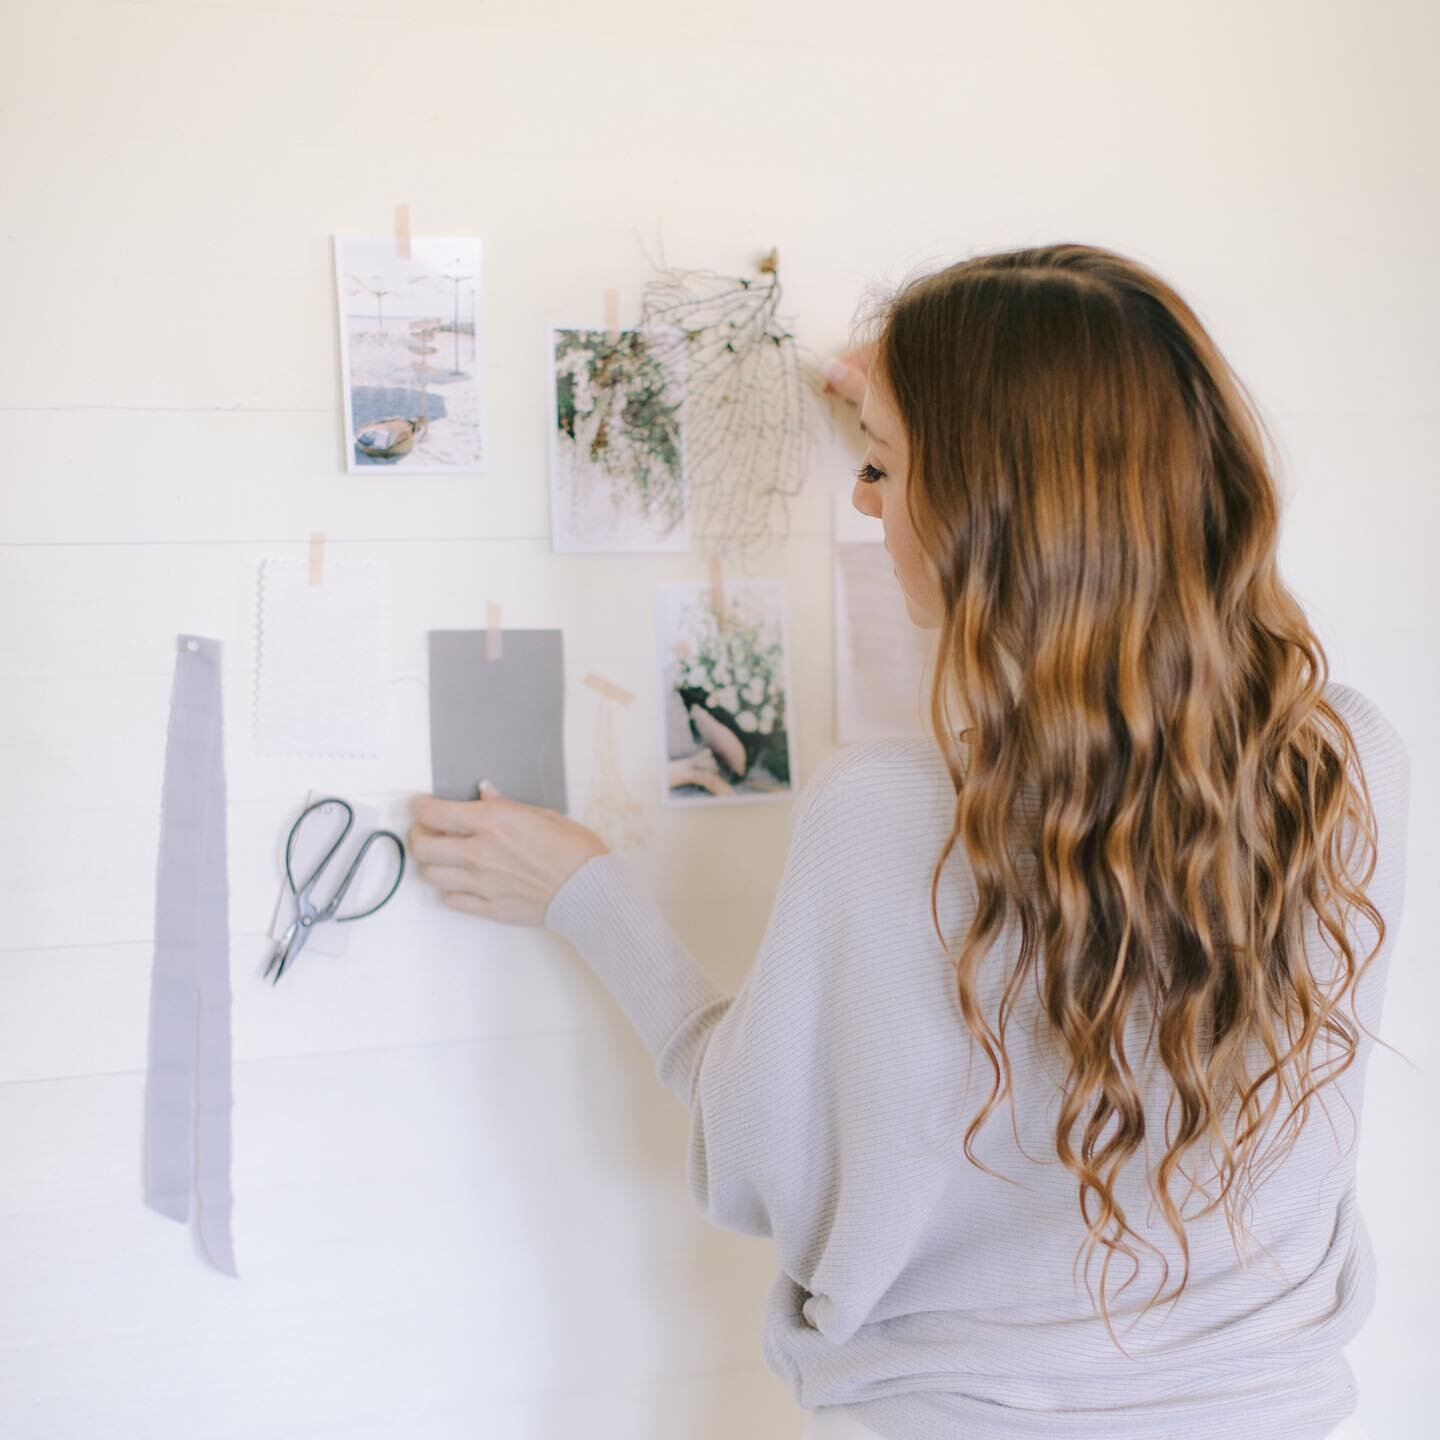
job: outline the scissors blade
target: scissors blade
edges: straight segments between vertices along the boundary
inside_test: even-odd
[[[302,928],[298,917],[287,930],[282,938],[276,945],[269,963],[264,972],[264,976],[269,976],[272,970],[276,970],[272,984],[277,982],[290,960],[303,943],[300,932]]]

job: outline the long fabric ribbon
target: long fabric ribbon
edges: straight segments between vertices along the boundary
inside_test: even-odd
[[[145,1203],[160,1213],[181,1222],[188,1220],[192,1188],[196,1193],[200,1239],[212,1263],[224,1273],[237,1276],[231,1231],[233,1201],[230,1177],[232,1108],[228,898],[221,681],[221,646],[218,640],[180,634],[177,645],[166,753],[156,900],[155,945],[151,980],[146,1111]]]

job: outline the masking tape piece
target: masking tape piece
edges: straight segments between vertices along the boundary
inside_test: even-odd
[[[309,544],[308,560],[310,585],[323,584],[325,547],[326,539],[324,532],[312,532]]]
[[[394,212],[394,223],[396,254],[399,259],[411,259],[411,246],[410,217],[408,204],[396,204]]]
[[[582,682],[602,695],[623,705],[630,705],[636,699],[635,695],[607,678],[592,672],[585,676]]]
[[[612,342],[618,337],[619,329],[619,297],[617,288],[607,288],[604,292],[604,304],[605,328]]]
[[[717,613],[723,618],[726,608],[722,558],[717,554],[710,557],[709,566],[712,605]]]
[[[487,604],[486,642],[486,655],[488,661],[502,658],[501,606],[490,600]]]

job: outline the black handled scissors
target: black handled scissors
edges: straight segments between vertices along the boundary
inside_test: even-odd
[[[268,976],[274,970],[274,984],[299,953],[316,924],[332,920],[343,923],[364,918],[373,914],[391,899],[403,878],[405,863],[405,847],[399,836],[388,830],[376,830],[366,837],[331,899],[322,907],[316,907],[311,898],[316,883],[348,835],[354,823],[354,811],[347,802],[336,797],[326,797],[307,806],[291,827],[285,849],[286,880],[297,899],[297,917],[276,946],[264,975]],[[348,889],[364,862],[371,846],[378,840],[388,840],[394,843],[398,859],[398,868],[394,883],[378,903],[356,914],[339,915],[337,911]],[[344,827],[302,888],[297,886],[291,867],[292,852],[296,835],[307,816],[326,805],[338,805],[346,815]]]

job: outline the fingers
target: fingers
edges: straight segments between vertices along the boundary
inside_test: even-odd
[[[860,352],[852,352],[848,357],[827,361],[824,368],[826,379],[825,390],[839,394],[847,402],[858,405],[862,402],[868,382],[865,368],[857,358]]]
[[[481,893],[477,888],[478,877],[474,871],[466,868],[440,864],[427,864],[419,867],[420,878],[445,893],[467,893],[482,899]]]
[[[840,356],[841,361],[856,368],[868,374],[871,367],[875,347],[873,342],[867,342]]]
[[[442,893],[442,901],[451,908],[484,918],[494,918],[491,904],[470,892],[458,891]]]
[[[410,807],[413,818],[429,830],[456,835],[476,834],[481,822],[479,813],[482,803],[477,801],[448,801],[433,795],[416,795],[411,798]]]
[[[471,838],[438,832],[417,825],[411,827],[409,834],[409,849],[412,857],[417,863],[444,864],[463,866],[467,863],[472,849]]]

